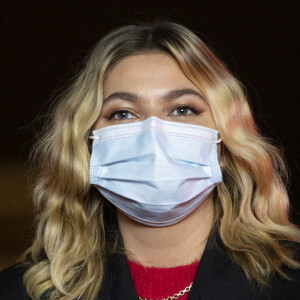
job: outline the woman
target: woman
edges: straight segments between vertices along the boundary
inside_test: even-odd
[[[118,28],[102,39],[95,48],[74,83],[63,96],[36,151],[41,170],[34,192],[35,203],[40,209],[36,236],[23,264],[5,270],[0,276],[3,299],[257,299],[294,299],[299,291],[299,231],[288,219],[289,202],[282,178],[285,174],[284,164],[276,148],[258,133],[240,83],[230,73],[223,64],[196,35],[183,26],[168,22],[163,22],[151,25],[143,24]]]

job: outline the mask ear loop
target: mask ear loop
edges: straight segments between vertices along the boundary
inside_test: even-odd
[[[224,166],[222,156],[223,158],[223,154],[222,154],[224,150],[223,151],[224,147],[224,144],[222,144],[221,147],[221,154],[219,160],[219,162],[221,170],[222,170]],[[218,144],[222,142],[222,139],[221,138],[215,141],[217,142],[214,143]]]
[[[93,142],[91,141],[95,140],[97,140],[100,138],[97,136],[88,136],[88,140],[87,142],[88,148],[90,155],[92,152],[92,148]]]

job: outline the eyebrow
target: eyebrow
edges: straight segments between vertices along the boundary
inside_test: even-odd
[[[162,99],[166,101],[170,101],[187,95],[193,95],[197,97],[201,100],[205,102],[204,97],[198,92],[192,89],[188,88],[183,88],[185,89],[180,89],[172,90],[168,92],[162,96]],[[137,94],[133,93],[127,92],[118,91],[113,93],[107,97],[103,100],[103,104],[107,103],[113,100],[120,99],[127,101],[134,102],[141,102],[143,98]]]

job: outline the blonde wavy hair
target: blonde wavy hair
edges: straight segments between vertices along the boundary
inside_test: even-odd
[[[107,216],[113,216],[113,210],[107,210],[107,202],[89,183],[89,170],[90,155],[88,137],[92,128],[100,113],[103,99],[103,83],[109,70],[122,58],[132,55],[151,52],[161,52],[168,53],[178,62],[186,76],[196,85],[208,103],[223,141],[222,156],[224,165],[222,171],[224,181],[217,186],[214,194],[215,212],[215,226],[231,258],[242,268],[249,279],[264,286],[273,272],[286,276],[282,269],[283,265],[293,268],[299,267],[285,241],[300,241],[299,230],[288,220],[289,202],[283,179],[286,173],[283,161],[276,148],[260,135],[254,123],[242,86],[204,43],[193,33],[183,26],[169,22],[155,22],[151,24],[140,24],[121,27],[106,35],[95,47],[86,61],[84,67],[68,90],[64,93],[35,150],[35,157],[39,165],[40,170],[33,194],[35,203],[40,210],[37,221],[37,231],[32,245],[27,252],[27,270],[24,276],[24,281],[29,297],[36,300],[46,293],[50,299],[96,299],[100,289],[108,254],[118,249],[114,246],[119,230],[110,228]],[[112,217],[112,223],[117,221]]]

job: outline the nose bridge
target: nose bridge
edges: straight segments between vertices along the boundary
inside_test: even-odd
[[[141,115],[142,119],[146,119],[153,116],[157,117],[161,119],[165,119],[164,112],[164,104],[162,100],[158,98],[148,98],[144,100],[141,106],[142,106]]]

